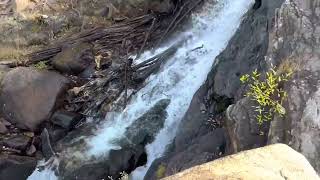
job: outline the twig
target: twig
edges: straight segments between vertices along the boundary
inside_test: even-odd
[[[157,41],[156,47],[161,44],[162,40],[164,39],[171,28],[174,24],[176,20],[180,15],[182,12],[184,8],[188,3],[188,2],[184,4],[180,9],[171,22],[166,30],[163,34],[163,35],[158,42]]]
[[[151,25],[147,33],[146,34],[144,41],[136,57],[137,60],[141,55],[145,47],[146,43],[148,39],[155,24],[156,18],[155,19],[154,17]]]

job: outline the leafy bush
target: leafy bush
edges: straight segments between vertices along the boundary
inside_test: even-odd
[[[266,121],[271,121],[273,116],[276,114],[283,117],[286,113],[286,111],[282,104],[287,97],[287,92],[283,90],[282,85],[285,82],[291,77],[293,71],[288,71],[284,73],[277,73],[274,67],[267,72],[265,76],[265,80],[260,80],[262,79],[261,74],[257,72],[257,70],[253,71],[251,75],[247,74],[241,76],[240,81],[244,84],[249,85],[249,89],[245,96],[250,97],[255,101],[258,105],[254,107],[257,113],[256,118],[257,122],[261,125]]]
[[[44,61],[42,61],[38,62],[38,63],[33,65],[33,67],[34,67],[39,70],[43,70],[48,69],[48,65],[46,63],[48,62]]]
[[[166,168],[162,163],[158,168],[156,172],[156,175],[157,179],[160,179],[165,177],[166,169]]]

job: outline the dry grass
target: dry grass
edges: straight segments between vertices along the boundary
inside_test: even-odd
[[[22,60],[23,56],[24,56],[30,53],[35,49],[36,49],[35,47],[23,48],[18,48],[7,46],[5,47],[0,47],[0,61],[18,60]]]
[[[298,62],[292,59],[286,59],[278,66],[277,71],[278,74],[294,73],[300,70],[301,68],[301,63]]]
[[[15,6],[16,10],[16,12],[20,13],[21,12],[27,8],[34,4],[31,0],[15,0],[16,2]]]

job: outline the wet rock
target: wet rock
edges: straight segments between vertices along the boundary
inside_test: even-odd
[[[224,154],[226,146],[226,135],[221,128],[216,130],[202,136],[193,139],[188,146],[186,146],[184,150],[169,153],[159,160],[154,162],[152,166],[148,171],[144,179],[145,180],[149,180],[160,179],[157,176],[157,171],[161,168],[165,169],[163,176],[169,176],[186,169],[211,161],[220,157]]]
[[[53,66],[58,70],[61,72],[65,73],[74,74],[78,74],[85,70],[87,66],[88,66],[93,63],[94,63],[94,57],[91,48],[92,48],[90,44],[82,43],[78,44],[72,45],[69,47],[67,47],[60,52],[57,56],[55,56],[52,62]]]
[[[255,0],[255,5],[254,3],[253,9],[255,10],[260,8],[262,4],[262,0]]]
[[[136,168],[143,165],[147,162],[147,156],[145,150],[146,145],[153,142],[155,137],[163,127],[167,114],[166,109],[170,102],[170,100],[164,99],[155,104],[152,108],[132,123],[132,125],[127,128],[125,134],[124,132],[125,137],[121,137],[113,143],[119,146],[119,148],[111,149],[107,156],[102,156],[93,159],[80,155],[88,148],[85,139],[79,140],[83,134],[77,134],[78,138],[72,139],[59,145],[59,149],[63,149],[60,154],[62,157],[62,161],[59,168],[63,179],[72,179],[76,178],[81,180],[90,179],[98,179],[107,178],[111,176],[115,179],[119,178],[120,172],[124,171],[130,173]],[[69,134],[66,138],[70,138]]]
[[[244,98],[239,101],[234,105],[229,106],[226,112],[226,119],[225,117],[226,129],[228,130],[229,136],[231,143],[232,152],[238,152],[263,146],[267,143],[268,131],[269,131],[268,124],[258,125],[256,118],[256,113],[251,108],[257,105],[249,99],[251,98]]]
[[[213,93],[231,98],[240,99],[243,97],[244,87],[240,83],[239,79],[241,75],[249,73],[257,69],[263,71],[267,69],[265,61],[265,57],[267,53],[269,44],[269,32],[272,27],[273,19],[275,15],[275,9],[280,7],[284,0],[267,0],[262,2],[261,7],[256,10],[250,10],[246,15],[240,26],[226,48],[216,59],[216,65],[213,67],[212,72],[208,77],[207,83],[212,89],[211,94]],[[208,91],[209,95],[210,91]]]
[[[58,128],[50,128],[49,130],[45,128],[42,132],[40,136],[41,140],[41,148],[43,156],[47,159],[45,160],[47,160],[54,155],[55,152],[52,151],[54,151],[53,147],[56,142],[61,139],[67,134],[67,130]]]
[[[54,143],[62,139],[67,135],[69,130],[55,126],[53,127],[48,129],[50,138],[52,142],[53,143]]]
[[[241,152],[241,153],[225,157],[209,163],[194,167],[176,175],[163,179],[166,180],[200,180],[223,179],[261,179],[259,180],[280,179],[292,180],[301,179],[310,179],[319,180],[320,178],[305,157],[292,149],[286,145],[280,144],[269,146],[262,148]]]
[[[38,161],[34,158],[22,156],[19,156],[2,154],[0,156],[0,179],[3,180],[22,180],[27,179],[28,176],[30,176],[36,167]]]
[[[32,145],[27,149],[26,154],[29,156],[33,156],[36,152],[37,150],[35,146],[33,145]]]
[[[69,130],[73,128],[78,122],[84,118],[83,115],[72,112],[67,111],[63,110],[59,110],[55,112],[51,118],[51,121],[52,123],[61,127]]]
[[[17,135],[12,137],[11,137],[2,141],[1,143],[2,145],[13,149],[17,149],[23,151],[25,151],[28,147],[31,141],[31,138],[23,135]]]
[[[34,68],[19,67],[14,69],[7,73],[2,83],[0,97],[0,110],[3,114],[6,119],[20,128],[35,131],[42,122],[48,119],[52,112],[56,104],[57,99],[60,95],[66,88],[69,81],[64,77],[54,72],[44,71],[40,71]]]
[[[166,108],[170,103],[170,100],[166,99],[159,101],[155,106],[146,113],[136,120],[132,125],[128,127],[126,133],[125,131],[126,140],[127,140],[131,141],[128,143],[131,143],[144,146],[154,141],[154,139],[158,132],[163,128],[165,120],[167,115]]]

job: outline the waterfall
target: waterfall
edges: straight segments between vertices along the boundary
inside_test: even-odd
[[[191,20],[191,27],[170,41],[167,45],[156,50],[156,54],[169,47],[177,41],[185,40],[184,44],[181,46],[174,56],[170,58],[158,73],[149,77],[145,86],[134,95],[122,113],[110,113],[106,118],[106,122],[96,133],[94,137],[90,137],[87,141],[90,147],[85,156],[99,156],[107,154],[110,149],[115,149],[119,148],[114,141],[123,135],[127,127],[159,101],[163,99],[170,99],[171,101],[166,110],[168,115],[163,128],[156,137],[154,142],[146,146],[148,161],[146,165],[137,169],[130,175],[132,180],[142,180],[146,172],[154,160],[162,156],[166,149],[166,146],[171,143],[175,136],[179,124],[188,108],[195,93],[203,83],[212,67],[215,57],[224,49],[241,22],[241,18],[245,14],[252,4],[254,0],[206,0],[200,11],[193,13]],[[58,178],[49,169],[41,172],[36,171],[27,179],[32,180],[38,180],[47,179],[54,180]],[[144,52],[138,61],[144,60],[154,55],[152,52]]]
[[[169,115],[165,122],[165,126],[162,131],[158,134],[155,141],[151,144],[147,145],[148,162],[145,166],[137,168],[131,175],[131,179],[136,180],[142,180],[144,176],[154,160],[162,156],[165,151],[166,146],[174,139],[179,122],[183,117],[187,110],[195,93],[203,83],[212,67],[215,58],[226,46],[240,24],[242,17],[252,5],[253,0],[208,0],[200,12],[192,14],[192,27],[187,33],[191,38],[184,47],[179,50],[175,57],[171,59],[166,68],[163,72],[159,73],[153,81],[158,81],[157,85],[149,88],[158,88],[159,94],[165,94],[170,97],[171,103],[167,109]],[[179,82],[174,81],[175,77],[180,77]],[[166,89],[160,89],[164,82]],[[194,51],[191,50],[198,47],[202,47]],[[147,91],[140,93],[149,93]]]

